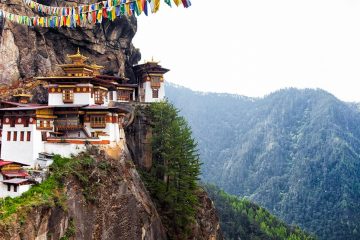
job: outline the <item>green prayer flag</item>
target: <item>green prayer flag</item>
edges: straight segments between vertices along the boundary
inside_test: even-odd
[[[171,0],[164,0],[166,4],[168,4],[171,8],[172,4],[171,6]]]

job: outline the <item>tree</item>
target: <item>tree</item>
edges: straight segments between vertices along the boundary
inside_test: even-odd
[[[152,136],[153,164],[149,172],[143,174],[146,184],[150,192],[161,211],[164,219],[163,223],[169,228],[171,234],[175,236],[187,235],[189,223],[194,221],[198,200],[196,194],[198,177],[200,173],[200,165],[197,145],[191,135],[191,130],[184,118],[178,115],[178,111],[172,104],[166,102],[154,103],[148,107],[148,114],[151,120],[153,137]]]

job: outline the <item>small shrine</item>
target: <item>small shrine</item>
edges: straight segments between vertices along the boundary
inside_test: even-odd
[[[29,174],[23,167],[27,165],[21,163],[9,161],[0,160],[0,197],[4,196],[8,196],[13,197],[19,196],[26,191],[30,189],[31,183],[28,178]]]
[[[163,100],[165,97],[164,74],[170,70],[164,68],[157,62],[152,59],[152,61],[149,61],[143,64],[138,65],[133,68],[138,79],[139,87],[139,102],[155,102]]]

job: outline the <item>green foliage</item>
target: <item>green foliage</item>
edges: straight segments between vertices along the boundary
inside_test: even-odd
[[[248,240],[262,239],[277,240],[314,240],[315,238],[304,232],[300,228],[286,225],[285,223],[279,220],[264,209],[256,205],[245,199],[239,199],[238,197],[230,195],[221,190],[213,185],[206,185],[204,186],[210,197],[214,202],[219,215],[221,226],[225,239],[230,240],[235,240],[239,239]]]
[[[51,207],[56,206],[61,207],[66,211],[66,204],[65,206],[66,196],[64,186],[64,182],[66,178],[75,177],[80,182],[84,196],[89,201],[95,201],[94,197],[96,190],[96,185],[94,185],[94,181],[90,178],[90,173],[98,167],[102,170],[107,168],[108,164],[102,161],[96,162],[92,157],[87,154],[83,154],[73,158],[64,158],[57,155],[54,157],[54,161],[50,168],[50,174],[48,178],[40,184],[31,187],[29,191],[23,193],[20,197],[0,199],[0,222],[6,222],[6,220],[10,220],[12,215],[16,214],[22,222],[25,221],[27,214],[33,207],[42,206],[47,206]]]
[[[0,199],[0,220],[4,220],[9,217],[13,214],[17,213],[23,219],[27,212],[32,208],[38,206],[63,206],[65,198],[62,188],[62,184],[61,177],[63,174],[62,166],[69,160],[55,155],[54,165],[53,163],[54,169],[53,174],[48,177],[45,181],[38,185],[33,186],[30,190],[26,192],[19,197],[13,198],[8,197],[4,199]]]
[[[183,117],[178,116],[178,112],[173,105],[166,102],[155,103],[150,105],[147,110],[153,126],[152,131],[153,136],[152,139],[153,165],[149,172],[145,172],[142,174],[147,187],[162,213],[163,222],[169,230],[169,235],[173,238],[178,237],[185,238],[189,230],[189,224],[194,221],[196,209],[198,202],[197,196],[195,194],[200,167],[198,155],[195,142],[191,135],[191,131]]]
[[[228,192],[241,197],[248,196],[251,200],[260,204],[280,218],[289,223],[298,225],[307,231],[316,234],[320,239],[333,240],[341,239],[354,240],[360,239],[360,117],[360,112],[356,106],[342,102],[325,91],[306,89],[302,90],[292,89],[281,90],[260,99],[254,99],[226,94],[198,94],[186,89],[167,86],[167,95],[188,121],[198,142],[202,161],[202,177],[204,182],[214,183]]]

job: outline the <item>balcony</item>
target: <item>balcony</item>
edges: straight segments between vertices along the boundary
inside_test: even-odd
[[[90,123],[91,128],[106,128],[106,123],[105,122],[103,123]]]
[[[54,121],[54,126],[57,131],[60,130],[75,130],[82,129],[83,127],[83,126],[79,121],[78,119],[58,119]]]

